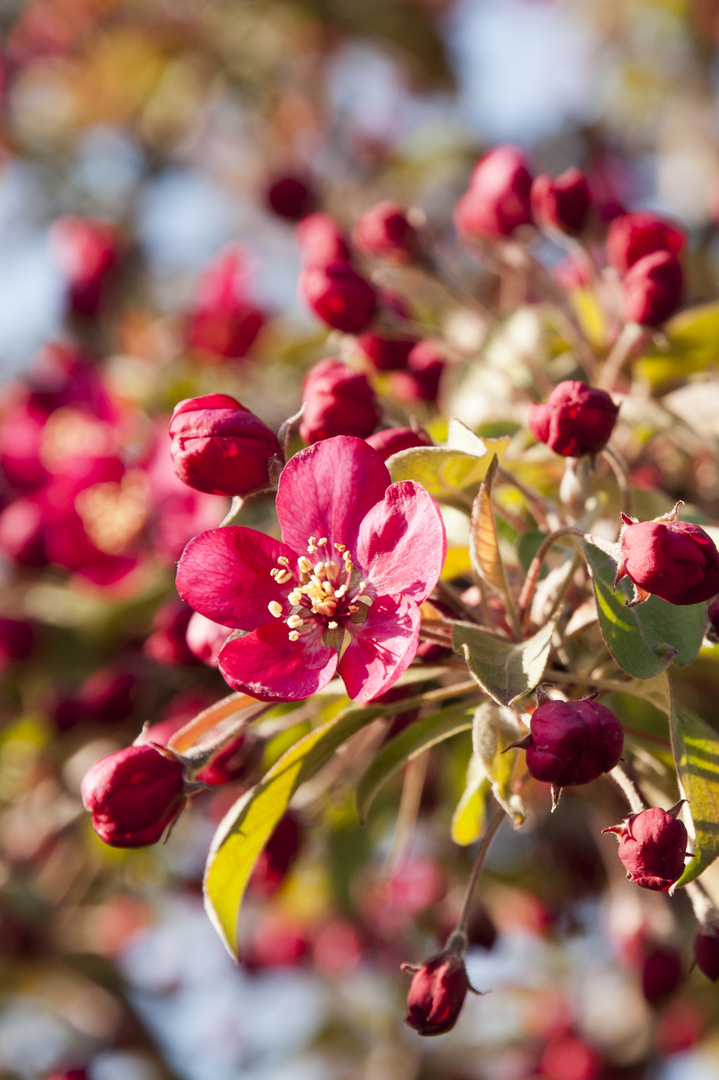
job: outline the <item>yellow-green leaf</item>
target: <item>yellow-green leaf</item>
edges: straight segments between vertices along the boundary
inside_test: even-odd
[[[236,958],[238,951],[238,916],[243,895],[255,862],[298,787],[317,773],[342,743],[381,714],[382,709],[372,707],[363,709],[351,709],[324,724],[298,742],[273,766],[260,783],[242,796],[223,819],[212,842],[206,867],[204,884],[205,904],[209,917],[231,955]]]
[[[542,679],[548,661],[557,615],[532,637],[520,643],[516,643],[494,636],[486,631],[467,623],[455,623],[453,630],[453,648],[465,656],[471,673],[483,689],[500,705],[509,705],[535,688]]]
[[[508,436],[492,439],[482,440],[457,420],[450,420],[446,444],[442,446],[421,447],[408,449],[391,456],[386,463],[393,481],[414,480],[424,485],[432,495],[439,498],[455,490],[460,490],[477,485],[484,478],[494,451],[501,459],[512,438]]]
[[[671,720],[675,760],[683,795],[687,798],[695,835],[694,854],[676,885],[682,886],[697,878],[719,855],[719,735],[705,721],[683,705],[674,703]]]
[[[635,373],[654,386],[679,379],[684,381],[688,375],[704,370],[707,366],[716,364],[717,344],[719,337],[719,303],[713,302],[682,311],[667,322],[663,328],[667,339],[667,345],[637,359],[634,365]]]
[[[451,832],[452,841],[461,846],[466,846],[475,842],[481,835],[486,815],[486,799],[490,786],[489,780],[478,758],[473,753],[468,764],[466,786],[452,817]]]

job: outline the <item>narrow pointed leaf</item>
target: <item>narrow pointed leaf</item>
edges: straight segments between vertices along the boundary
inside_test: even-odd
[[[481,629],[465,623],[456,623],[453,629],[453,647],[465,656],[471,673],[480,685],[498,704],[508,706],[535,688],[541,681],[550,655],[552,638],[557,619],[556,615],[532,637],[520,643],[515,643],[496,637]]]
[[[649,679],[660,674],[673,662],[682,667],[692,662],[698,654],[704,634],[706,611],[705,605],[673,605],[654,596],[633,608],[628,608],[625,603],[632,595],[631,585],[626,579],[618,584],[616,594],[612,586],[617,567],[611,557],[590,543],[582,542],[583,550],[592,572],[600,626],[606,645],[614,659],[627,674],[637,679]]]
[[[492,702],[482,702],[475,711],[473,727],[473,746],[475,754],[491,783],[494,796],[519,827],[526,818],[522,799],[512,791],[512,782],[518,751],[508,748],[528,733],[510,709]]]
[[[499,547],[491,500],[491,489],[498,465],[497,457],[494,455],[473,505],[470,526],[469,542],[470,557],[477,574],[496,591],[503,594],[506,592],[506,580]]]
[[[697,878],[719,855],[719,734],[702,719],[683,705],[674,703],[671,722],[675,760],[683,795],[688,801],[695,834],[694,854],[677,883],[678,888]]]
[[[372,804],[380,788],[407,762],[428,748],[463,731],[472,730],[472,710],[465,705],[459,705],[439,712],[412,723],[381,749],[360,779],[356,788],[355,800],[359,821],[365,822]]]
[[[259,784],[243,795],[223,819],[215,835],[209,853],[204,880],[205,902],[208,915],[232,957],[238,956],[238,916],[243,894],[255,863],[269,837],[286,810],[292,796],[301,784],[316,774],[329,760],[336,749],[354,734],[381,714],[382,710],[376,707],[351,709],[324,724],[300,740],[276,762]]]

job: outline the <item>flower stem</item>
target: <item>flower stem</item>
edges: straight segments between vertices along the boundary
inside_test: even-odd
[[[589,535],[585,531],[572,526],[564,526],[549,534],[541,544],[530,565],[519,599],[519,615],[520,621],[524,622],[544,559],[555,542],[565,536],[574,536],[585,538]]]
[[[636,344],[643,338],[645,331],[643,327],[635,323],[628,323],[624,325],[602,367],[597,384],[599,388],[612,391],[625,363],[629,358]]]
[[[630,807],[632,813],[640,813],[647,807],[637,788],[624,769],[621,765],[616,765],[608,774],[609,776],[625,797]]]
[[[617,452],[612,448],[605,446],[599,453],[607,462],[610,466],[616,478],[621,498],[621,509],[624,514],[631,517],[632,495],[626,465]]]
[[[425,751],[407,762],[395,829],[389,852],[385,861],[385,871],[388,877],[393,868],[402,861],[409,847],[419,810],[428,764],[428,753]]]
[[[488,824],[478,850],[467,887],[463,904],[457,924],[456,931],[466,934],[471,912],[473,898],[491,842],[505,817],[505,811],[498,806],[495,813]]]
[[[689,898],[693,908],[695,916],[701,928],[711,925],[716,925],[719,921],[719,916],[714,905],[698,881],[694,881],[687,884],[684,888],[684,892]]]

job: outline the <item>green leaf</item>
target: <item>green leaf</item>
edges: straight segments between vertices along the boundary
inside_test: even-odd
[[[688,802],[695,833],[694,855],[686,867],[676,887],[684,886],[700,875],[719,855],[719,735],[705,721],[681,704],[674,703],[671,720],[675,761],[682,788],[682,793]]]
[[[719,336],[719,303],[713,302],[685,310],[668,321],[663,328],[668,344],[656,352],[639,357],[634,363],[635,374],[654,386],[679,379],[684,383],[689,374],[704,370],[707,366],[716,362],[716,343]]]
[[[465,705],[458,705],[441,711],[412,723],[380,750],[357,784],[355,798],[358,816],[361,822],[365,822],[372,804],[379,790],[403,765],[426,749],[463,731],[470,730],[472,726],[471,710]]]
[[[325,723],[295,744],[270,770],[260,782],[237,801],[222,821],[212,842],[206,867],[204,885],[206,911],[232,957],[238,956],[238,915],[244,891],[256,861],[298,787],[321,769],[340,745],[382,713],[378,707],[351,709]]]
[[[393,481],[414,480],[422,484],[434,497],[441,497],[454,490],[461,490],[479,484],[487,472],[492,456],[491,449],[501,458],[511,440],[509,436],[488,440],[482,440],[457,420],[451,419],[449,425],[446,446],[437,446],[413,448],[399,452],[388,459],[387,466]]]
[[[497,457],[493,456],[473,505],[470,524],[469,547],[472,563],[478,575],[496,591],[506,596],[507,589],[506,578],[500,553],[491,499],[491,489],[498,465]]]
[[[482,702],[475,711],[473,727],[473,745],[474,753],[491,783],[494,796],[519,827],[524,821],[526,816],[521,798],[513,792],[511,784],[519,751],[504,752],[527,733],[514,713],[505,706],[499,706],[493,702]]]
[[[456,623],[453,629],[453,648],[465,656],[471,673],[480,685],[498,704],[508,706],[534,689],[542,679],[550,653],[552,637],[558,616],[555,616],[532,637],[520,643],[515,643],[496,637],[481,629],[470,624]]]
[[[582,548],[592,571],[600,627],[606,644],[613,658],[628,675],[640,679],[649,679],[660,674],[673,662],[680,666],[688,665],[697,657],[704,634],[706,615],[705,605],[673,605],[654,596],[632,608],[627,607],[624,601],[630,599],[633,591],[627,579],[620,582],[615,593],[612,586],[617,567],[611,557],[589,542],[581,541]]]
[[[486,797],[490,787],[490,782],[479,759],[473,754],[468,762],[466,785],[452,818],[451,833],[452,840],[460,846],[466,846],[473,843],[480,837],[486,815]]]

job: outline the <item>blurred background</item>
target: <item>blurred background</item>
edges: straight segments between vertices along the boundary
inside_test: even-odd
[[[719,1074],[719,1010],[715,987],[694,971],[682,946],[692,914],[681,898],[636,897],[596,835],[622,808],[607,791],[568,801],[572,810],[549,820],[541,791],[526,833],[504,828],[492,852],[468,965],[472,983],[488,995],[469,1000],[456,1030],[440,1040],[421,1040],[402,1023],[406,986],[398,967],[435,949],[458,907],[470,857],[449,840],[452,811],[462,792],[470,745],[462,736],[440,748],[425,788],[421,826],[404,863],[387,883],[381,872],[392,838],[400,785],[388,785],[364,831],[344,794],[322,808],[323,834],[307,836],[301,818],[292,818],[253,882],[245,926],[246,965],[233,965],[203,911],[200,880],[212,831],[241,789],[253,752],[268,766],[306,727],[303,719],[257,748],[247,746],[158,849],[116,851],[100,844],[80,806],[79,779],[96,758],[133,740],[145,722],[180,723],[226,692],[222,678],[184,645],[189,613],[174,600],[173,566],[188,538],[222,519],[226,500],[181,488],[168,465],[166,417],[179,398],[216,391],[231,393],[275,427],[298,407],[302,374],[326,351],[325,335],[296,297],[300,260],[294,222],[310,208],[327,210],[345,226],[383,197],[421,208],[440,248],[450,242],[452,209],[479,154],[501,141],[525,147],[539,172],[584,168],[607,221],[623,208],[652,207],[678,220],[690,234],[689,293],[694,303],[717,296],[719,194],[719,1],[703,0],[6,0],[0,6],[0,362],[3,379],[0,654],[0,1069],[1,1080],[39,1080],[75,1067],[94,1080],[487,1080],[628,1078],[712,1080]],[[218,260],[229,255],[237,322],[230,346],[202,323]],[[70,490],[80,511],[70,521],[64,511]]]

